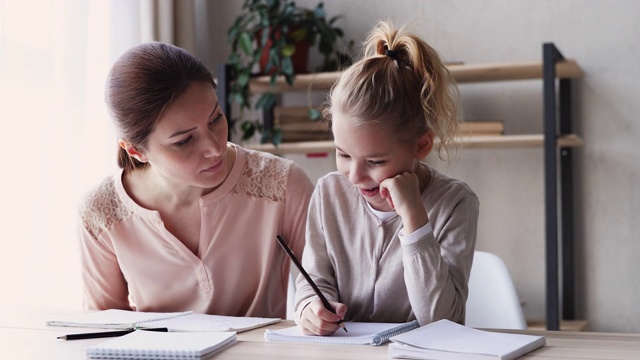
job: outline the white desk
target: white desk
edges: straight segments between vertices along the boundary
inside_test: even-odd
[[[67,360],[86,359],[85,351],[86,347],[106,340],[94,339],[65,341],[56,339],[60,335],[76,332],[83,332],[87,329],[75,329],[46,327],[43,322],[56,316],[56,311],[17,313],[2,311],[0,319],[0,347],[3,359],[18,359],[33,360],[40,359]],[[212,358],[215,359],[275,359],[279,360],[294,359],[360,359],[365,360],[388,359],[387,346],[362,346],[291,344],[267,342],[262,338],[266,328],[275,329],[294,325],[290,320],[277,324],[239,334],[237,342]],[[529,330],[513,332],[546,336],[547,345],[521,358],[524,359],[565,360],[570,359],[621,359],[636,360],[640,359],[640,334],[630,334]]]

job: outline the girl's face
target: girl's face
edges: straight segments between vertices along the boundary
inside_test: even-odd
[[[392,211],[391,207],[385,199],[380,196],[379,184],[384,180],[405,172],[414,172],[417,164],[417,152],[410,150],[416,146],[409,146],[398,143],[393,135],[385,128],[378,125],[355,125],[352,119],[334,111],[332,115],[332,128],[336,150],[336,162],[338,170],[349,179],[352,184],[356,186],[362,197],[375,209],[381,211]]]
[[[227,148],[228,125],[212,85],[206,82],[195,82],[189,86],[186,92],[168,107],[157,123],[154,131],[150,134],[146,148],[142,153],[145,160],[149,162],[153,170],[167,181],[177,187],[190,186],[207,189],[215,188],[224,181],[231,166]]]

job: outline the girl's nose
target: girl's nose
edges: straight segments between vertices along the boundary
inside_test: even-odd
[[[357,163],[353,162],[349,169],[349,172],[348,177],[351,183],[354,184],[358,184],[363,181],[364,176],[365,178],[364,173],[361,168]]]

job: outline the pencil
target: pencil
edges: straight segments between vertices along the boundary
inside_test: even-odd
[[[302,266],[292,251],[288,246],[284,240],[280,235],[276,235],[276,239],[288,255],[304,277],[308,283],[322,302],[325,308],[335,314],[336,314],[336,310],[333,307],[328,301],[320,290]],[[337,323],[347,332],[348,332],[342,320]]]
[[[111,331],[101,332],[85,333],[69,334],[57,337],[57,339],[68,340],[90,339],[95,338],[113,337],[117,337],[125,335],[130,333],[136,331],[136,329],[125,329],[127,330]],[[142,328],[137,330],[151,331],[164,332],[168,332],[168,328]]]

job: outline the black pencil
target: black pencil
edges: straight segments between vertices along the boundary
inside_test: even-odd
[[[335,314],[336,312],[332,305],[328,301],[320,290],[302,266],[301,264],[281,236],[277,234],[276,238],[279,243],[288,255],[317,295],[322,302],[325,308]],[[340,327],[341,327],[347,332],[346,326],[343,323],[341,319],[338,323]]]
[[[101,332],[85,333],[69,334],[57,337],[57,339],[68,340],[90,339],[95,338],[113,337],[117,337],[125,335],[130,333],[136,331],[136,329],[125,329],[127,330],[109,331]],[[168,332],[168,328],[141,328],[140,330],[151,331],[164,332]]]

